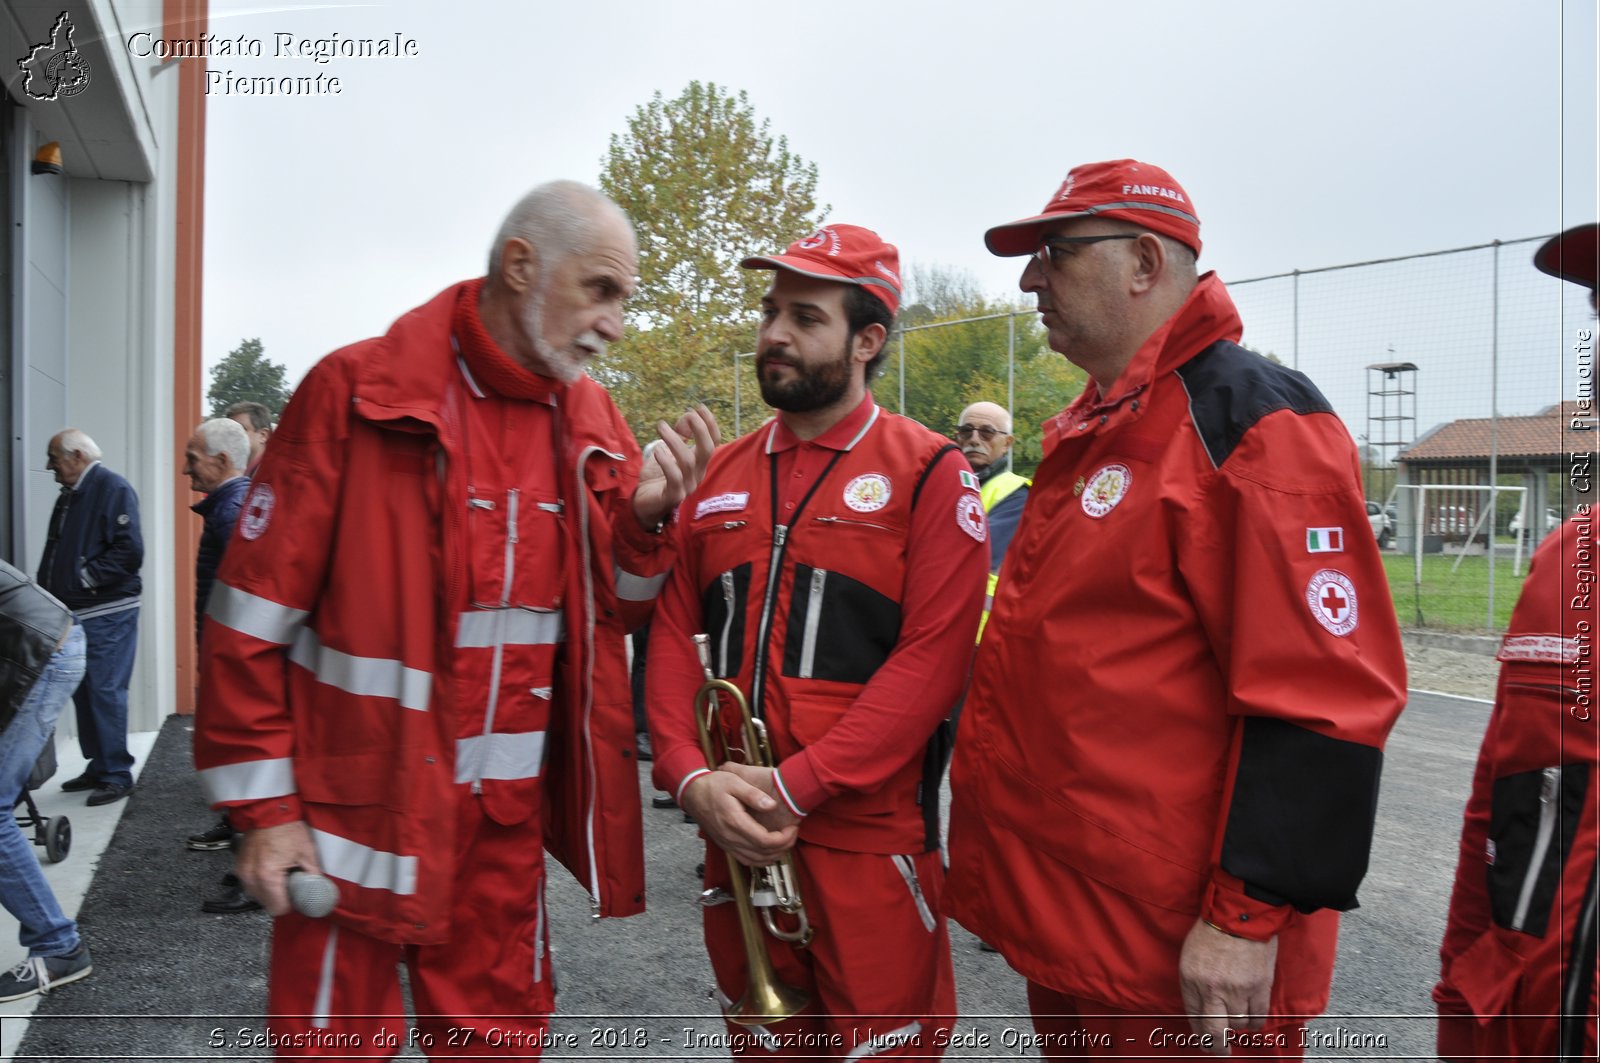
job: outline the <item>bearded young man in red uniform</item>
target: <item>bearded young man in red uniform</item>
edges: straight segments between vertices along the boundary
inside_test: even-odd
[[[484,1053],[536,1058],[553,1001],[542,853],[548,848],[589,890],[595,915],[629,915],[643,910],[643,856],[624,630],[646,615],[672,557],[669,540],[655,530],[704,470],[716,428],[703,408],[664,433],[657,474],[640,484],[639,450],[618,410],[582,367],[622,334],[622,304],[634,287],[636,247],[630,224],[613,202],[579,183],[539,186],[511,210],[492,246],[488,276],[456,285],[399,319],[385,336],[340,349],[313,367],[287,407],[246,501],[208,610],[196,761],[211,798],[244,833],[236,868],[246,888],[275,916],[269,984],[270,1027],[282,1056],[379,1055],[407,1038],[395,964],[407,964],[421,1039],[430,1057]],[[340,899],[328,919],[290,912],[285,875],[295,866],[333,879]]]
[[[989,230],[986,243],[999,256],[1030,256],[1019,283],[1036,296],[1050,345],[1090,375],[1084,395],[1045,425],[1044,450],[978,653],[952,776],[950,912],[1023,973],[1046,1059],[1083,1053],[1157,1057],[1209,1051],[1300,1058],[1298,1023],[1326,1007],[1340,911],[1352,908],[1367,865],[1385,737],[1404,704],[1404,658],[1387,582],[1368,523],[1355,448],[1348,432],[1309,379],[1240,347],[1240,318],[1216,275],[1196,276],[1200,224],[1187,194],[1163,169],[1127,159],[1076,167],[1040,214]]]
[[[943,722],[965,683],[987,573],[986,523],[975,480],[955,446],[914,422],[879,409],[866,386],[884,359],[886,336],[901,297],[897,251],[868,229],[831,224],[775,255],[745,259],[742,267],[776,271],[764,298],[756,363],[763,399],[778,412],[773,420],[717,452],[700,487],[679,507],[679,555],[652,625],[647,694],[658,787],[672,792],[709,838],[704,918],[707,945],[724,1009],[744,994],[748,972],[723,852],[756,867],[791,851],[814,939],[804,948],[762,935],[779,981],[808,993],[810,1003],[797,1017],[756,1028],[732,1026],[736,1055],[934,1056],[956,1006],[947,926],[938,913],[942,879],[937,796],[945,755]],[[714,674],[735,683],[771,732],[775,767],[705,764],[692,709],[704,676],[690,639],[709,633]]]
[[[1437,1054],[1451,1063],[1497,1060],[1594,1060],[1600,999],[1600,931],[1597,926],[1597,852],[1600,848],[1600,718],[1593,681],[1600,601],[1596,591],[1595,498],[1592,437],[1595,415],[1592,403],[1579,405],[1564,447],[1572,457],[1566,486],[1573,513],[1537,548],[1498,656],[1503,668],[1464,817],[1458,869],[1441,954],[1441,978],[1433,993],[1439,1011]],[[1593,306],[1600,277],[1600,226],[1589,224],[1566,231],[1543,244],[1533,259],[1537,269],[1587,287]],[[1592,367],[1593,329],[1578,334],[1575,347],[1590,350]]]

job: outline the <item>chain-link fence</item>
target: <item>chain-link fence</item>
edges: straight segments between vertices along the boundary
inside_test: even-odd
[[[1535,271],[1531,255],[1545,235],[1421,254],[1230,281],[1228,287],[1244,319],[1244,344],[1310,376],[1343,420],[1362,453],[1373,533],[1383,542],[1398,613],[1406,625],[1479,632],[1503,630],[1525,573],[1527,553],[1571,504],[1562,410],[1593,384],[1579,334],[1595,324],[1586,292]],[[1031,470],[1039,458],[1039,424],[1082,390],[1084,375],[1047,349],[1032,309],[1002,305],[997,311],[948,321],[902,321],[875,389],[879,402],[943,432],[953,427],[963,405],[983,398],[1009,406],[1016,424],[1018,469]]]

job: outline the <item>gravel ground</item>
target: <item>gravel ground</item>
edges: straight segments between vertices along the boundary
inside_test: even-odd
[[[1494,657],[1486,653],[1462,651],[1421,644],[1419,639],[1408,633],[1405,640],[1405,652],[1408,669],[1407,686],[1412,689],[1493,700],[1499,667]]]

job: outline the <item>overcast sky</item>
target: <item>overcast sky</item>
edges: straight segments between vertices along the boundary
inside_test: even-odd
[[[993,294],[1013,293],[1019,262],[989,257],[980,238],[985,227],[1038,211],[1074,163],[1131,155],[1165,167],[1185,186],[1203,221],[1204,266],[1229,280],[1547,233],[1596,219],[1596,19],[1591,1],[1355,0],[1337,5],[1240,2],[816,2],[789,4],[613,0],[609,3],[480,2],[280,6],[212,0],[212,33],[260,41],[262,58],[212,57],[219,80],[209,98],[204,343],[208,367],[245,337],[257,336],[294,379],[329,349],[383,331],[394,317],[456,280],[481,273],[489,239],[506,208],[531,185],[560,176],[594,182],[610,136],[657,90],[672,98],[693,78],[747,91],[757,112],[819,171],[819,199],[832,205],[831,220],[867,224],[901,247],[903,262],[965,269]],[[296,38],[402,38],[416,41],[414,57],[329,60],[273,57],[282,33]],[[337,76],[340,94],[265,97],[223,93],[231,76]]]

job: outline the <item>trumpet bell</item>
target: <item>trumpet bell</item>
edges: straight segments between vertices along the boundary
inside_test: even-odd
[[[755,978],[751,981],[744,996],[723,1014],[728,1022],[745,1026],[764,1026],[791,1018],[808,1006],[809,996],[804,991],[772,979]]]

